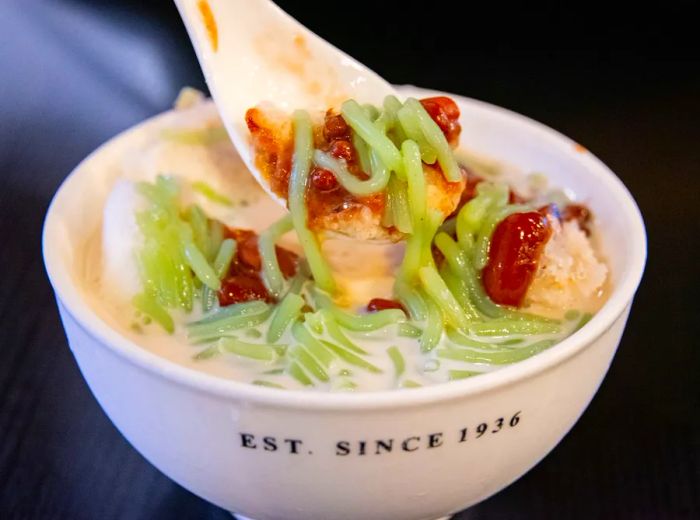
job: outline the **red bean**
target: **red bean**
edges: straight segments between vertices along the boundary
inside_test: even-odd
[[[283,274],[286,278],[290,278],[296,274],[298,262],[298,255],[286,249],[276,246],[276,254],[280,269]]]
[[[370,300],[367,306],[367,311],[372,312],[389,309],[400,309],[405,313],[406,311],[402,304],[397,301],[389,299],[378,298],[374,298]]]
[[[329,114],[326,115],[323,131],[323,135],[328,142],[338,139],[348,139],[350,136],[350,128],[340,114]]]
[[[238,243],[237,256],[238,261],[245,265],[247,267],[255,271],[260,271],[261,267],[261,260],[258,245],[258,237],[254,233],[253,235]]]
[[[262,300],[268,302],[274,301],[268,292],[259,276],[249,273],[247,274],[233,274],[225,278],[219,291],[218,296],[219,302],[221,306],[226,306],[238,303],[255,300]]]
[[[460,111],[458,106],[451,98],[442,96],[426,98],[420,101],[424,108],[444,133],[447,140],[452,146],[458,143],[461,126],[459,122]]]
[[[490,244],[488,262],[482,272],[482,279],[486,292],[495,303],[514,306],[520,306],[535,275],[542,252],[552,233],[551,225],[547,216],[539,212],[529,212],[512,214],[499,223],[494,232]]]
[[[311,173],[311,182],[313,187],[317,190],[322,192],[326,192],[334,190],[338,188],[339,184],[334,174],[329,170],[317,167],[314,167]]]
[[[346,140],[341,139],[339,140],[334,140],[331,145],[329,149],[329,153],[335,157],[340,159],[344,159],[349,162],[353,160],[354,154],[354,149],[351,143]]]
[[[250,230],[235,228],[226,228],[225,237],[234,239],[237,243],[237,253],[222,284],[221,288],[218,294],[220,305],[224,306],[251,300],[263,300],[268,302],[275,301],[265,287],[260,276],[262,262],[258,245],[258,237],[256,233]],[[298,255],[276,245],[276,254],[280,269],[287,279],[296,273],[298,262]]]

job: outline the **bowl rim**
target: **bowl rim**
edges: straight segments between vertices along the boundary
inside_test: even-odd
[[[101,145],[78,164],[60,185],[49,206],[43,225],[42,246],[45,267],[59,304],[77,323],[82,329],[109,351],[145,371],[179,385],[227,399],[237,399],[288,408],[341,410],[399,408],[471,396],[510,385],[543,372],[574,356],[590,345],[609,329],[631,303],[642,276],[647,256],[646,234],[642,215],[631,194],[617,176],[601,161],[590,152],[578,153],[574,151],[577,143],[555,130],[526,116],[496,105],[464,96],[404,85],[398,87],[399,92],[408,96],[449,95],[462,103],[486,110],[494,117],[514,120],[525,125],[549,146],[560,148],[567,153],[577,153],[576,160],[583,161],[588,173],[597,176],[604,189],[613,191],[631,238],[630,262],[604,305],[584,327],[549,349],[527,359],[478,377],[410,389],[398,389],[352,393],[321,392],[310,390],[280,390],[222,378],[181,365],[150,352],[124,336],[100,318],[81,296],[59,255],[51,245],[58,224],[55,209],[59,200],[65,197],[72,181],[89,161],[117,140],[128,134],[171,114],[172,109],[149,118],[121,132]]]

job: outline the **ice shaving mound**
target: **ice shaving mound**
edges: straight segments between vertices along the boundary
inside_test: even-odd
[[[538,270],[526,296],[526,306],[533,307],[555,309],[584,309],[592,305],[601,295],[608,272],[606,265],[597,258],[589,238],[576,221],[560,223],[554,219],[554,233],[546,245],[538,266]]]

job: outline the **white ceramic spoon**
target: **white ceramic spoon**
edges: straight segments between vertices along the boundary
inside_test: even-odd
[[[381,104],[384,96],[396,93],[391,85],[369,69],[310,31],[268,0],[174,0],[185,24],[210,90],[231,139],[248,168],[273,199],[286,207],[286,202],[271,191],[268,184],[254,164],[248,131],[244,118],[246,110],[266,100],[286,111],[302,108],[309,110],[324,110],[352,97],[363,103]]]

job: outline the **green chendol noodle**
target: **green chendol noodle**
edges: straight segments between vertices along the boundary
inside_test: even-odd
[[[147,207],[136,215],[136,220],[143,237],[143,246],[137,254],[144,293],[134,300],[135,307],[171,332],[174,328],[168,309],[180,308],[188,312],[192,310],[197,284],[202,284],[212,290],[219,290],[221,280],[209,262],[220,245],[211,241],[219,236],[211,234],[208,219],[198,207],[193,206],[181,214],[179,199],[180,188],[173,178],[159,176],[154,183],[138,183],[137,189],[147,202]]]
[[[390,197],[391,221],[400,232],[410,234],[413,230],[413,225],[411,221],[411,214],[409,207],[407,194],[406,183],[394,175],[389,182],[389,189],[388,196]]]
[[[167,311],[158,303],[154,297],[147,293],[142,293],[133,298],[132,303],[137,310],[148,316],[158,323],[169,333],[174,332],[175,326],[173,320]]]
[[[444,318],[446,323],[460,330],[466,330],[470,325],[470,321],[463,309],[433,266],[426,266],[419,269],[419,275],[423,289],[426,293],[440,309]]]
[[[304,298],[294,293],[288,293],[282,300],[275,310],[268,328],[266,339],[268,343],[273,343],[279,340],[289,325],[294,322],[300,317],[302,308],[305,304]]]
[[[467,285],[462,279],[455,275],[448,265],[443,265],[440,270],[440,276],[452,295],[457,301],[468,319],[476,319],[480,318],[480,314],[472,302]]]
[[[278,297],[282,292],[284,288],[284,277],[278,263],[275,243],[280,237],[293,229],[293,223],[290,215],[287,215],[260,234],[258,243],[261,260],[262,271],[261,272],[263,281],[271,295]]]
[[[252,359],[270,363],[275,361],[278,357],[278,349],[270,345],[258,343],[249,343],[241,341],[234,337],[223,337],[218,340],[219,351],[227,352]]]
[[[299,343],[290,348],[288,352],[290,359],[294,360],[301,370],[323,383],[329,381],[329,376],[325,367],[321,364],[317,358],[310,353],[308,345]]]
[[[436,303],[429,297],[425,297],[427,312],[427,316],[424,329],[419,341],[422,352],[428,352],[432,350],[437,346],[441,339],[444,327],[442,314],[440,309]]]
[[[224,307],[206,315],[200,319],[194,322],[188,324],[188,327],[207,324],[217,323],[230,317],[255,315],[262,313],[269,309],[269,305],[264,302],[257,300],[237,303]]]
[[[352,143],[357,155],[361,169],[365,172],[370,172],[371,170],[370,159],[369,154],[369,150],[367,145],[357,133],[352,133]],[[323,167],[323,166],[317,162],[318,165]]]
[[[489,350],[500,347],[498,343],[489,343],[471,338],[450,327],[446,328],[446,334],[450,341],[452,343],[456,346],[472,347],[472,348]]]
[[[327,341],[321,341],[328,349],[332,351],[339,357],[351,365],[358,367],[373,373],[380,373],[383,371],[374,365],[355,353],[337,344]]]
[[[404,312],[398,309],[387,309],[367,314],[355,314],[345,311],[334,304],[329,297],[316,291],[314,295],[318,307],[327,310],[328,314],[334,319],[337,324],[351,331],[373,331],[406,320]]]
[[[297,361],[293,360],[289,364],[287,370],[288,374],[304,386],[313,386],[313,382],[310,378],[302,368]]]
[[[334,353],[323,343],[319,340],[306,328],[302,322],[295,322],[292,326],[292,331],[294,339],[298,341],[311,356],[322,366],[326,369],[330,368],[331,364],[335,357]]]
[[[389,180],[389,170],[382,165],[376,168],[375,174],[367,180],[360,180],[348,170],[344,160],[335,158],[328,153],[317,150],[314,153],[314,160],[315,164],[332,172],[340,184],[350,193],[357,196],[366,196],[383,191],[386,187]],[[368,167],[366,171],[371,169]]]
[[[308,263],[316,283],[321,289],[331,292],[335,289],[335,284],[329,267],[321,254],[320,246],[315,235],[307,228],[307,213],[305,197],[313,151],[313,141],[311,120],[305,111],[296,111],[293,116],[294,130],[294,153],[290,178],[288,203],[294,228],[304,251]]]
[[[198,205],[191,205],[186,211],[184,217],[189,223],[191,228],[194,241],[199,250],[203,253],[205,257],[209,257],[209,233],[207,217]]]
[[[495,365],[511,364],[528,358],[535,354],[552,346],[557,341],[552,339],[544,339],[516,349],[504,349],[496,351],[475,350],[464,348],[457,349],[447,348],[437,349],[437,356],[441,358],[472,363],[481,363]]]
[[[323,309],[319,311],[322,320],[325,326],[325,330],[334,342],[357,354],[366,355],[369,353],[350,340],[335,320],[329,309]]]
[[[363,103],[362,108],[366,115],[371,121],[375,121],[379,116],[379,111],[374,105],[370,104],[364,104]]]
[[[221,282],[201,251],[194,243],[189,241],[184,243],[183,248],[185,257],[187,262],[198,279],[211,289],[216,290],[220,288]]]
[[[193,344],[199,344],[214,340],[223,337],[227,337],[242,330],[257,326],[267,321],[271,314],[269,309],[259,314],[231,317],[222,322],[198,326],[188,327],[188,339]]]
[[[394,366],[395,371],[395,375],[397,379],[401,377],[405,370],[405,360],[403,356],[397,346],[392,346],[387,349],[387,353],[391,360]]]
[[[422,335],[422,331],[419,327],[407,322],[403,322],[398,324],[397,334],[401,337],[418,338]]]
[[[227,206],[232,206],[233,204],[232,200],[224,195],[217,191],[212,187],[208,184],[202,181],[196,181],[191,184],[192,189],[200,193],[208,199],[214,202]]]
[[[410,117],[416,119],[425,139],[432,148],[437,156],[437,160],[447,180],[451,182],[459,182],[462,178],[462,174],[445,136],[439,126],[435,123],[419,101],[413,98],[406,99],[403,109],[412,111]]]
[[[420,126],[420,122],[411,108],[405,106],[398,110],[397,115],[399,121],[406,138],[416,143],[419,148],[422,161],[428,164],[434,164],[437,159],[437,155],[435,149],[429,144],[422,131]]]
[[[477,371],[459,370],[448,370],[448,377],[450,381],[465,379],[482,373]]]
[[[422,226],[426,216],[427,208],[426,182],[423,172],[419,149],[415,142],[408,140],[402,144],[403,167],[407,178],[407,199],[411,217],[412,225],[417,229]]]
[[[255,380],[250,383],[257,386],[269,387],[267,388],[286,389],[283,385],[265,380]]]
[[[370,119],[359,105],[353,100],[348,100],[342,104],[341,111],[343,117],[350,127],[373,149],[377,151],[383,163],[387,165],[391,170],[396,171],[401,167],[401,155],[399,151],[392,141]]]
[[[218,251],[214,260],[213,269],[220,281],[228,271],[232,260],[236,253],[237,247],[237,242],[231,239],[227,239],[222,241]],[[207,286],[204,286],[202,292],[202,309],[206,312],[213,308],[217,299],[216,292]]]
[[[404,280],[400,279],[396,279],[394,286],[394,295],[408,311],[410,317],[416,321],[423,321],[427,315],[427,307],[424,299],[418,290]]]

